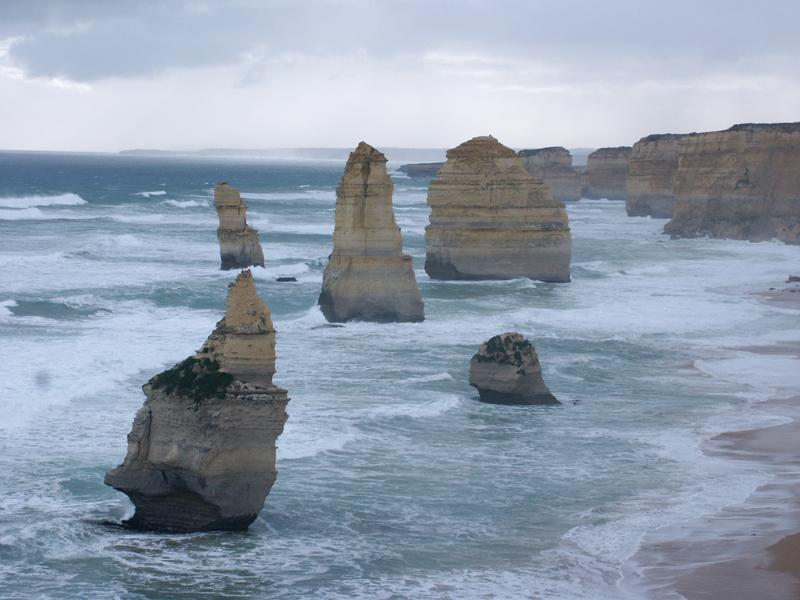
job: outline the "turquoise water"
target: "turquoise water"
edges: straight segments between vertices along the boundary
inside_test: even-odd
[[[753,402],[798,387],[793,375],[765,372],[758,358],[736,347],[798,338],[796,313],[762,303],[753,292],[766,290],[797,270],[800,247],[715,240],[670,240],[660,233],[664,221],[627,218],[620,201],[584,201],[568,206],[573,232],[573,283],[433,282],[423,273],[426,182],[395,176],[395,208],[407,250],[414,258],[428,318],[423,324],[352,324],[329,329],[315,305],[332,240],[335,194],[343,162],[198,160],[120,156],[0,153],[0,338],[3,374],[0,378],[0,598],[640,598],[644,592],[631,558],[647,533],[741,501],[772,475],[768,469],[703,456],[699,445],[716,432],[770,422]],[[140,387],[149,377],[198,349],[224,310],[226,285],[236,274],[220,272],[211,186],[222,179],[238,187],[249,204],[249,220],[261,233],[268,268],[253,271],[278,329],[276,383],[290,391],[289,422],[278,443],[278,479],[259,518],[246,533],[159,535],[124,531],[112,525],[133,511],[126,497],[103,485],[103,474],[122,460],[133,415],[144,399]],[[548,386],[563,404],[557,407],[508,407],[481,404],[467,382],[468,360],[484,339],[507,330],[520,330],[536,344]],[[298,283],[276,283],[277,276],[295,276]]]

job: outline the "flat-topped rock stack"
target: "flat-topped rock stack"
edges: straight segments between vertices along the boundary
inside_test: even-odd
[[[656,218],[671,218],[674,200],[674,180],[678,169],[679,155],[679,141],[685,136],[681,134],[655,134],[644,137],[634,144],[631,154],[627,188],[626,211],[629,216],[650,216]]]
[[[386,157],[367,143],[361,142],[348,159],[343,177],[337,189],[336,218],[333,240],[333,251],[324,272],[322,289],[319,299],[320,308],[328,321],[337,322],[356,320],[379,322],[414,322],[424,320],[424,307],[413,269],[412,257],[402,253],[402,241],[400,229],[396,223],[392,203],[393,183],[386,170]]]
[[[570,280],[571,239],[567,214],[562,202],[555,199],[541,180],[530,175],[515,152],[489,135],[472,139],[447,152],[447,161],[429,186],[428,203],[431,209],[430,222],[426,229],[427,252],[425,268],[430,278],[473,280],[525,277],[550,282],[566,282]]]
[[[124,462],[106,475],[105,483],[128,495],[136,509],[134,516],[124,524],[129,527],[149,530],[175,532],[244,529],[256,518],[276,478],[276,439],[282,432],[286,419],[287,391],[272,385],[275,360],[275,333],[267,306],[258,296],[250,272],[245,270],[229,288],[226,314],[198,352],[182,362],[152,378],[143,388],[147,400],[136,415],[128,440],[128,450]]]
[[[217,233],[220,244],[221,269],[226,270],[256,266],[264,267],[264,257],[262,248],[259,241],[258,232],[247,224],[246,219],[247,206],[236,189],[223,182],[215,186],[214,197],[215,206],[219,220],[219,225]]]
[[[583,196],[590,199],[626,200],[627,194],[627,182],[631,147],[624,146],[597,149],[588,156],[586,169],[583,176]]]
[[[527,171],[533,176],[543,180],[549,189],[554,198],[563,202],[580,201],[581,193],[581,183],[577,172],[573,167],[571,153],[564,147],[548,147],[546,148],[520,150],[518,153]]]
[[[674,184],[675,201],[672,219],[665,227],[665,232],[675,237],[705,236],[759,241],[775,238],[791,244],[800,244],[800,122],[769,124],[741,124],[724,131],[702,133],[680,139],[680,158]]]
[[[492,403],[509,404],[559,404],[558,400],[554,397],[543,381],[540,364],[534,346],[522,335],[515,332],[509,332],[492,337],[481,345],[479,350],[470,360],[469,381],[470,385],[478,389],[481,401]]]

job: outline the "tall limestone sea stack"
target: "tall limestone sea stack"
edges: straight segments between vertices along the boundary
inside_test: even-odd
[[[671,218],[674,200],[673,184],[678,167],[679,149],[679,142],[684,136],[680,134],[655,134],[643,138],[634,144],[631,155],[627,187],[626,212],[630,216],[650,216],[656,218]]]
[[[447,152],[447,161],[429,187],[428,202],[431,209],[430,222],[426,229],[427,254],[425,268],[430,278],[473,280],[525,277],[550,282],[566,282],[570,280],[571,240],[567,214],[562,202],[554,199],[542,181],[530,175],[515,152],[489,135],[472,139]]]
[[[553,197],[562,202],[580,201],[581,193],[581,185],[578,174],[573,167],[571,153],[564,147],[549,147],[544,148],[519,150],[518,154],[521,158],[526,169],[532,176],[542,179],[550,190]]]
[[[583,194],[585,198],[596,199],[625,200],[627,196],[627,182],[631,147],[619,147],[601,148],[589,154],[583,180]]]
[[[244,271],[229,288],[226,313],[199,352],[153,378],[142,387],[147,398],[136,416],[128,440],[128,450],[124,462],[106,475],[105,483],[128,495],[136,508],[134,516],[124,523],[129,527],[155,531],[178,532],[245,529],[256,518],[276,478],[276,440],[283,430],[286,419],[287,391],[272,385],[275,360],[275,333],[269,310],[258,295],[250,271]]]
[[[705,236],[760,241],[776,238],[790,244],[800,244],[800,122],[768,124],[741,124],[724,131],[704,133],[685,137],[680,142],[680,158],[674,184],[675,203],[672,217],[663,230],[674,237]]]
[[[215,207],[218,213],[219,225],[217,233],[220,245],[221,269],[226,270],[256,266],[264,267],[264,256],[256,230],[247,225],[246,218],[247,207],[237,190],[222,181],[215,186]]]
[[[385,155],[362,141],[349,156],[342,179],[337,189],[336,218],[333,240],[333,251],[324,272],[322,289],[319,299],[320,308],[328,321],[337,322],[356,320],[379,322],[416,322],[424,320],[424,307],[414,272],[412,258],[402,253],[402,241],[400,229],[396,223],[392,203],[393,183],[387,172]]]

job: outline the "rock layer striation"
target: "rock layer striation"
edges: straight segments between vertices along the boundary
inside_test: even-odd
[[[624,147],[601,148],[588,155],[586,170],[583,177],[583,194],[585,198],[599,199],[625,200],[627,196],[627,182],[631,147]]]
[[[679,141],[686,136],[679,134],[655,134],[643,138],[634,144],[631,155],[627,186],[626,212],[630,216],[649,216],[657,218],[671,218],[674,201],[674,180],[678,169]]]
[[[128,450],[124,462],[106,475],[105,483],[128,495],[136,508],[134,516],[124,524],[139,529],[174,532],[244,529],[256,518],[276,478],[276,440],[283,430],[286,419],[287,391],[272,385],[275,356],[275,334],[268,309],[258,296],[250,272],[245,270],[230,287],[226,314],[197,354],[154,377],[143,386],[146,399],[136,416],[128,440]]]
[[[392,203],[393,183],[386,170],[386,158],[382,153],[362,141],[348,159],[343,177],[337,189],[336,220],[333,238],[333,251],[324,272],[322,289],[319,299],[320,308],[328,321],[337,322],[356,320],[379,322],[415,322],[424,320],[424,307],[414,272],[412,258],[402,253],[402,241],[400,229],[396,223]]]
[[[566,148],[560,147],[548,147],[546,148],[520,150],[518,153],[527,171],[533,176],[542,180],[549,189],[554,198],[563,202],[580,201],[581,193],[581,184],[578,174],[572,164],[572,156]]]
[[[567,214],[562,202],[554,199],[544,183],[527,172],[516,153],[489,135],[472,139],[447,152],[447,161],[429,187],[428,202],[431,209],[430,222],[426,229],[427,252],[425,270],[433,279],[507,279],[521,277],[552,282],[570,281],[571,238]]]
[[[771,124],[741,124],[724,131],[703,133],[681,138],[679,151],[680,157],[674,184],[675,203],[672,218],[665,227],[665,232],[675,237],[705,236],[760,241],[775,238],[791,244],[800,244],[800,122]]]
[[[469,384],[478,389],[481,401],[492,403],[511,404],[559,404],[558,400],[554,397],[543,381],[540,364],[534,347],[520,334],[513,331],[492,337],[484,343],[470,361]]]
[[[264,257],[257,231],[246,224],[246,216],[247,207],[237,190],[222,181],[215,186],[215,206],[219,220],[219,226],[217,231],[220,247],[221,269],[226,270],[256,266],[264,267]]]

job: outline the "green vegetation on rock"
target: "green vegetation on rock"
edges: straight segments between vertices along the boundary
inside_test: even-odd
[[[174,394],[192,399],[197,403],[205,399],[214,397],[223,399],[227,388],[232,382],[234,378],[231,374],[221,371],[219,362],[213,359],[190,357],[154,377],[149,381],[153,388],[162,390],[167,394]]]

